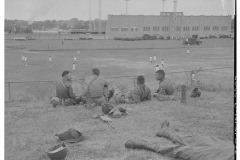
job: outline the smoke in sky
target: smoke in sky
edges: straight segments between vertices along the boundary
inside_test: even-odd
[[[37,18],[40,18],[46,16],[53,6],[53,0],[43,0],[39,1],[31,1],[26,4],[26,7],[29,13],[29,17],[30,21],[34,22],[33,21]]]

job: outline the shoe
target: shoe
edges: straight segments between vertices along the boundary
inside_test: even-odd
[[[161,125],[161,129],[168,128],[169,126],[169,121],[165,120],[167,121],[164,121]]]
[[[125,147],[131,149],[145,149],[145,145],[143,143],[134,141],[133,140],[129,140],[125,143]]]
[[[150,151],[153,151],[154,153],[154,149],[150,146],[148,145],[151,145],[146,142],[134,140],[129,140],[125,143],[125,147],[129,149],[142,149]]]

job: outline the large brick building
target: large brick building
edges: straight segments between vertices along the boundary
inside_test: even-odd
[[[197,16],[187,16],[183,15],[183,12],[176,12],[174,15],[174,12],[161,12],[160,15],[151,15],[147,16],[143,15],[108,15],[106,31],[107,37],[112,40],[115,37],[140,37],[146,34],[152,35],[156,35],[157,37],[162,36],[186,37],[194,35],[203,36],[215,35],[216,36],[223,35],[227,35],[231,34],[231,16],[207,16],[203,15]]]

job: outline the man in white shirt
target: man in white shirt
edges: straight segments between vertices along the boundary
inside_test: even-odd
[[[49,67],[52,68],[52,58],[53,57],[49,56]]]

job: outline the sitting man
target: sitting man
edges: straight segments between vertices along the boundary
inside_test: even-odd
[[[108,83],[105,79],[99,76],[100,74],[100,70],[97,68],[93,68],[92,70],[92,74],[90,77],[86,78],[84,86],[84,91],[83,96],[86,96],[87,104],[90,104],[95,103],[95,104],[100,106],[103,104],[108,102],[108,100],[113,93],[112,89],[110,92],[108,89],[109,84]]]
[[[155,93],[154,91],[153,97],[155,97],[159,100],[161,101],[170,100],[174,100],[176,99],[174,95],[175,89],[174,84],[166,75],[165,77],[165,73],[164,70],[157,70],[156,73],[156,78],[159,82],[159,87]]]
[[[126,93],[119,92],[115,91],[114,99],[116,102],[117,103],[125,103],[129,104],[138,103],[142,101],[149,100],[151,100],[151,91],[149,87],[144,84],[145,82],[145,80],[144,76],[141,75],[137,77],[137,87],[136,87],[132,90]]]
[[[56,89],[56,97],[58,97],[61,101],[62,102],[67,106],[68,105],[72,105],[79,104],[82,100],[81,96],[78,97],[74,94],[72,86],[72,79],[71,72],[69,71],[64,71],[62,74],[63,79],[62,80],[62,81],[57,84]]]

